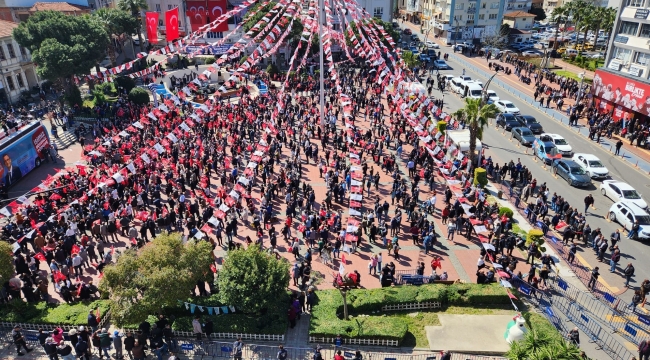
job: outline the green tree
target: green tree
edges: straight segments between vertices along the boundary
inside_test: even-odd
[[[143,105],[149,103],[150,99],[148,92],[144,89],[138,87],[134,87],[136,88],[131,89],[128,96],[130,101],[132,101],[136,103],[137,104]]]
[[[143,49],[143,42],[141,34],[142,21],[140,19],[140,14],[141,10],[148,10],[148,5],[146,0],[120,0],[117,5],[119,9],[130,13],[136,19],[137,23],[137,30],[138,40],[140,45],[140,49]]]
[[[132,249],[126,250],[118,259],[116,264],[106,267],[100,285],[102,292],[108,294],[111,305],[112,318],[118,325],[138,323],[165,307],[176,307],[179,300],[186,299],[198,282],[207,279],[206,274],[210,271],[209,267],[213,262],[212,246],[209,242],[191,240],[187,244],[183,243],[180,234],[175,233],[171,235],[160,235],[151,243],[138,250]]]
[[[219,273],[218,282],[221,302],[225,304],[234,304],[245,313],[258,314],[263,313],[280,296],[285,292],[289,281],[289,264],[283,260],[278,260],[275,256],[263,251],[257,246],[251,246],[246,249],[234,250],[229,252],[222,268]]]
[[[571,360],[577,360],[582,359],[580,351],[575,345],[567,343],[565,339],[552,329],[548,332],[541,328],[535,327],[528,321],[529,330],[521,341],[516,341],[511,344],[508,352],[506,352],[505,357],[510,360],[556,360],[560,359]]]
[[[13,256],[12,246],[8,242],[2,241],[0,244],[0,281],[3,283],[11,279],[14,274],[14,269],[12,265],[14,261]]]
[[[111,60],[112,67],[116,67],[116,43],[122,44],[125,39],[137,31],[138,27],[138,20],[129,12],[114,8],[101,8],[92,14],[104,27],[110,38],[108,46],[108,54]]]
[[[470,133],[469,155],[472,162],[474,162],[476,155],[476,139],[482,139],[483,130],[485,126],[487,126],[490,118],[495,118],[497,113],[499,112],[497,107],[493,104],[482,105],[482,99],[465,98],[466,104],[464,108],[459,109],[453,114],[457,119],[464,120]]]
[[[537,21],[542,21],[546,19],[548,17],[547,16],[544,9],[541,7],[531,7],[531,8],[529,11],[530,14],[536,15],[536,16],[534,20]]]
[[[72,76],[86,74],[104,56],[109,40],[107,32],[95,17],[87,16],[69,16],[57,11],[38,11],[13,30],[13,37],[20,45],[30,50],[34,61],[38,65],[37,72],[40,77],[60,84],[65,90],[66,96],[72,96],[72,88],[76,87]]]
[[[616,16],[616,9],[611,7],[605,8],[599,7],[595,9],[594,20],[592,24],[592,28],[596,37],[594,43],[594,47],[595,49],[599,31],[603,28],[607,33],[611,33]]]
[[[412,69],[418,66],[420,63],[419,59],[410,51],[404,51],[402,54],[402,59],[408,68]]]

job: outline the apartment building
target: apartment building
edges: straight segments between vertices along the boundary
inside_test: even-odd
[[[507,0],[441,0],[436,2],[434,10],[432,12],[432,18],[429,22],[428,26],[433,28],[433,32],[438,35],[449,44],[465,41],[475,42],[479,41],[486,36],[494,35],[498,33],[503,17],[509,3]]]
[[[605,60],[605,66],[596,72],[592,89],[592,94],[598,109],[602,112],[612,113],[614,119],[630,121],[635,120],[647,121],[647,117],[650,113],[650,0],[624,0],[619,3],[619,8],[616,22],[614,26]]]

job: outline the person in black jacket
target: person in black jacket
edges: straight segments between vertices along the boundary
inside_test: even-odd
[[[209,339],[212,332],[213,333],[214,331],[214,326],[213,321],[209,318],[208,318],[204,326],[204,332],[207,338]]]
[[[79,336],[78,341],[75,346],[75,352],[77,356],[80,360],[81,359],[85,358],[86,360],[90,360],[90,349],[87,341],[81,336]]]
[[[57,345],[55,341],[54,341],[52,337],[48,337],[46,340],[44,347],[45,354],[49,357],[49,360],[59,360],[57,352]]]
[[[124,348],[126,351],[130,359],[133,360],[133,355],[132,351],[135,343],[135,337],[134,337],[132,332],[128,331],[130,332],[127,332],[126,336],[123,342],[124,346]]]
[[[25,354],[20,352],[21,347],[24,348],[27,353],[31,352],[34,349],[31,349],[27,348],[25,339],[22,334],[22,330],[20,326],[16,325],[13,330],[12,333],[12,338],[14,343],[16,347],[17,355],[21,356]]]
[[[72,347],[69,345],[63,342],[57,347],[56,348],[56,354],[60,355],[63,357],[70,355],[72,352]]]

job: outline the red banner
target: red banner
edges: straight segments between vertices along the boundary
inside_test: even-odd
[[[179,25],[178,11],[178,7],[170,10],[165,13],[166,21],[166,40],[171,41],[176,40],[179,36],[179,30],[178,23]]]
[[[158,39],[157,38],[158,21],[159,15],[157,12],[146,12],[147,35],[147,38],[150,43],[156,43]]]
[[[192,31],[198,31],[199,28],[217,19],[218,17],[227,12],[227,0],[210,0],[208,1],[187,1],[187,8],[186,13],[190,20],[191,27]],[[226,20],[224,22],[211,31],[216,32],[224,32],[228,31],[228,25]]]
[[[607,105],[602,104],[605,102],[599,102],[598,106],[601,112],[610,110],[615,106],[613,115],[616,120],[622,119],[630,111],[638,112],[645,115],[650,115],[650,86],[638,81],[633,80],[601,70],[597,70],[593,81],[592,92],[595,97],[607,102]]]

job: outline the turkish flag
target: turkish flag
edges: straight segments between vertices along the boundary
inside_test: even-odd
[[[157,34],[158,22],[159,14],[156,12],[146,12],[147,35],[148,40],[151,44],[157,42]]]
[[[200,27],[216,21],[219,17],[227,12],[227,6],[228,4],[226,0],[191,0],[186,2],[187,9],[186,11],[187,15],[190,19],[190,23],[192,31],[198,31]],[[228,21],[223,21],[218,23],[213,24],[212,25],[216,27],[209,29],[213,32],[224,32],[228,31]]]
[[[179,30],[178,26],[179,22],[178,13],[178,7],[174,8],[175,9],[170,10],[165,13],[166,21],[166,41],[173,41],[179,37]]]

